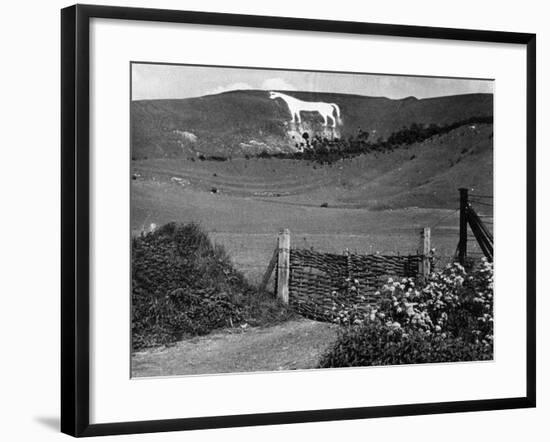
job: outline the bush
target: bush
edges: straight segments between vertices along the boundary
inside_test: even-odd
[[[321,358],[320,367],[325,368],[361,366],[376,366],[444,362],[473,361],[492,359],[492,353],[487,352],[485,346],[479,343],[465,342],[462,338],[450,337],[444,337],[439,334],[427,334],[417,330],[405,331],[405,329],[369,322],[362,325],[345,329],[332,349]]]
[[[260,294],[248,284],[243,275],[234,269],[223,247],[212,244],[206,233],[195,223],[184,225],[169,223],[150,233],[134,238],[132,242],[132,343],[134,349],[170,343],[184,336],[202,335],[221,327],[232,327],[244,322],[259,325],[285,320],[288,316],[287,309],[268,294]]]
[[[369,133],[360,129],[357,134],[341,140],[336,138],[331,140],[315,135],[311,140],[308,134],[307,149],[303,152],[272,154],[261,152],[260,157],[288,158],[315,161],[322,164],[331,164],[346,158],[350,158],[367,153],[381,153],[390,152],[401,146],[408,146],[416,143],[420,143],[430,138],[446,134],[460,127],[475,124],[493,124],[493,116],[474,116],[469,118],[440,126],[435,124],[423,124],[413,123],[408,127],[404,127],[394,132],[385,139],[379,137],[376,141],[369,139]]]
[[[463,361],[493,359],[493,269],[491,264],[484,260],[481,265],[469,274],[458,264],[449,265],[442,271],[433,274],[422,287],[418,287],[413,279],[405,278],[400,281],[389,280],[379,294],[380,300],[377,306],[366,309],[348,309],[341,311],[337,318],[338,323],[353,324],[344,329],[336,343],[321,360],[321,367],[333,367]]]

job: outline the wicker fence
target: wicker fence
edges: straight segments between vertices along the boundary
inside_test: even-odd
[[[388,277],[416,277],[419,273],[422,261],[422,255],[394,256],[348,254],[338,255],[321,253],[308,250],[290,249],[289,299],[289,304],[298,312],[304,316],[320,320],[330,319],[333,314],[333,307],[347,306],[353,304],[367,307],[377,301],[376,293],[387,281]]]
[[[279,242],[264,278],[264,288],[272,271],[276,268],[277,280],[277,296],[284,302],[290,305],[303,316],[319,320],[330,320],[334,311],[333,307],[339,308],[353,304],[366,307],[377,302],[377,292],[390,277],[416,277],[420,275],[426,276],[430,271],[430,228],[424,228],[421,233],[421,253],[409,255],[389,255],[346,253],[341,254],[325,253],[305,249],[291,248],[290,232],[284,229],[279,236]]]

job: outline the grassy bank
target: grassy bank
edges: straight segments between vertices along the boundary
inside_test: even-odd
[[[132,345],[134,350],[173,342],[184,337],[203,335],[220,328],[249,325],[262,326],[281,322],[292,316],[291,312],[268,293],[259,293],[232,265],[228,255],[222,246],[212,244],[207,234],[196,223],[184,224],[169,223],[152,232],[135,237],[132,242]]]

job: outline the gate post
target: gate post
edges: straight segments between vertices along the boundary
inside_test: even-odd
[[[431,231],[430,227],[426,227],[421,230],[420,237],[420,248],[422,259],[421,258],[420,273],[423,278],[427,278],[431,271],[431,264],[430,260],[431,248]]]
[[[459,188],[460,196],[460,208],[459,235],[458,254],[458,258],[459,262],[463,267],[465,264],[467,252],[467,226],[468,192],[468,188]]]
[[[290,258],[290,233],[289,229],[284,229],[279,233],[278,242],[278,254],[277,277],[277,297],[285,304],[289,304],[289,280]]]

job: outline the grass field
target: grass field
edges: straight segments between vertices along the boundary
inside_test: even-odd
[[[433,245],[440,256],[452,256],[456,247],[458,235],[458,212],[454,209],[442,209],[410,208],[383,210],[374,210],[366,208],[333,207],[323,208],[319,206],[285,202],[278,199],[268,200],[261,198],[214,194],[208,191],[191,189],[163,182],[139,182],[134,185],[134,203],[132,207],[132,226],[135,231],[148,228],[151,222],[159,225],[175,220],[179,222],[199,222],[215,242],[223,245],[229,253],[236,267],[255,283],[261,277],[275,248],[278,232],[285,227],[291,229],[291,243],[292,247],[313,248],[319,251],[341,253],[346,249],[360,253],[406,254],[416,252],[419,242],[419,232],[422,227],[433,226]]]
[[[484,125],[474,129],[461,127],[448,134],[384,154],[369,154],[327,165],[302,160],[255,158],[226,161],[192,161],[188,159],[153,159],[132,161],[132,227],[134,234],[147,229],[153,223],[158,226],[171,221],[184,222],[198,222],[209,234],[214,241],[225,246],[237,268],[254,282],[259,280],[273,252],[278,232],[284,228],[291,229],[291,246],[339,253],[346,249],[360,253],[408,254],[416,252],[419,242],[419,230],[424,227],[432,227],[432,243],[439,257],[449,257],[454,254],[458,240],[458,187],[469,187],[473,193],[492,194],[492,125]],[[472,242],[472,251],[478,252]]]

